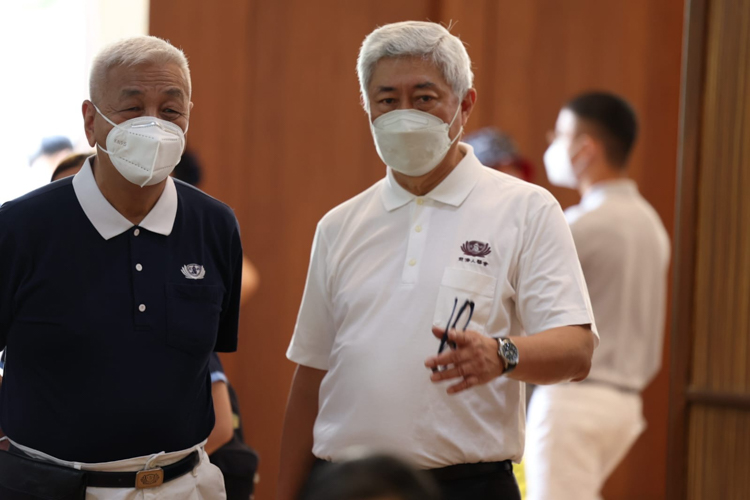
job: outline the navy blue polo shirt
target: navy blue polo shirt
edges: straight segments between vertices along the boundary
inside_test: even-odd
[[[12,441],[64,460],[93,463],[186,449],[206,439],[215,425],[208,362],[213,351],[236,351],[241,278],[242,254],[238,225],[231,208],[184,183],[170,179],[159,201],[140,225],[134,226],[109,205],[98,190],[88,161],[79,174],[44,187],[0,207],[0,349],[6,348],[5,374],[0,392],[0,426]]]

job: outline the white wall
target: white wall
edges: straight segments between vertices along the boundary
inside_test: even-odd
[[[0,116],[0,203],[45,183],[48,178],[44,172],[32,172],[27,159],[39,148],[42,138],[53,135],[68,136],[80,151],[89,151],[82,128],[81,102],[88,97],[88,75],[91,59],[105,44],[123,37],[148,33],[149,0],[12,0],[0,2],[0,97],[3,103]]]

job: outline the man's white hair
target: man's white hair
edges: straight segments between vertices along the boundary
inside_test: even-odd
[[[191,80],[187,59],[182,51],[161,38],[150,36],[135,36],[111,43],[100,51],[95,58],[92,64],[89,83],[89,91],[91,100],[97,105],[102,96],[103,86],[106,82],[109,70],[117,66],[132,66],[149,63],[162,65],[172,63],[177,65],[184,75],[187,85],[189,98],[191,91]]]
[[[432,61],[440,70],[444,78],[461,100],[473,85],[473,73],[471,69],[471,61],[464,45],[459,38],[451,34],[449,30],[439,24],[431,22],[407,21],[385,25],[376,29],[365,38],[361,47],[357,63],[357,70],[361,92],[365,108],[369,114],[369,101],[367,91],[376,64],[381,58],[420,57]]]

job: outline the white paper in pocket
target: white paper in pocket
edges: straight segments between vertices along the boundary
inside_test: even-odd
[[[432,324],[441,328],[445,328],[456,303],[456,310],[453,318],[454,322],[459,310],[466,300],[473,301],[475,305],[472,318],[467,328],[484,334],[492,310],[497,280],[495,277],[469,270],[454,268],[446,268],[442,279]],[[468,315],[468,309],[459,321],[457,328],[462,328]]]

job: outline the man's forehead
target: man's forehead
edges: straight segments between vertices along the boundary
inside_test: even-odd
[[[370,86],[376,90],[380,87],[400,87],[404,86],[424,88],[448,86],[440,70],[435,63],[420,57],[401,57],[397,58],[383,58],[377,62],[373,71]]]
[[[175,64],[157,65],[153,64],[130,66],[114,66],[108,73],[106,83],[106,91],[111,95],[115,95],[119,98],[126,98],[145,94],[147,92],[156,91],[177,98],[188,98],[189,87],[186,77],[179,66]]]

